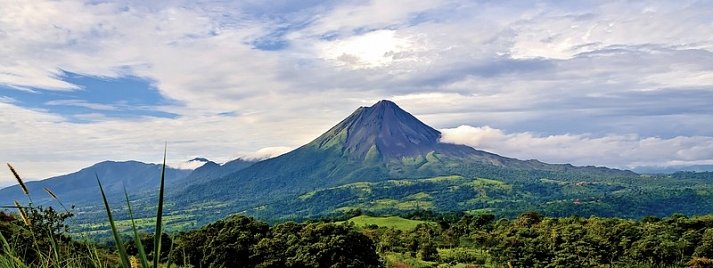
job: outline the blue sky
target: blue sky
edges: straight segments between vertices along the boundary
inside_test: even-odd
[[[444,133],[443,141],[466,144],[507,156],[551,162],[617,167],[698,165],[713,164],[713,13],[711,1],[471,1],[449,0],[403,1],[136,1],[0,1],[0,129],[1,161],[14,163],[30,180],[71,172],[103,160],[159,161],[163,142],[168,140],[173,165],[200,155],[222,162],[238,157],[259,157],[278,154],[310,141],[357,108],[388,98]]]
[[[108,78],[85,75],[62,71],[58,78],[75,86],[75,89],[68,91],[47,91],[40,88],[26,88],[22,90],[9,86],[0,86],[0,94],[17,105],[29,109],[36,109],[63,116],[71,123],[90,123],[94,121],[90,115],[106,117],[120,118],[152,117],[175,118],[179,115],[159,110],[163,106],[180,104],[170,100],[161,95],[148,79],[130,76],[125,76],[117,78]]]

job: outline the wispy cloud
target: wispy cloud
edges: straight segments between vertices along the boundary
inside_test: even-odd
[[[79,100],[53,100],[43,103],[46,105],[70,106],[75,106],[87,108],[95,110],[103,110],[107,111],[116,110],[117,108],[116,106],[110,105],[94,103],[90,103],[85,101]]]

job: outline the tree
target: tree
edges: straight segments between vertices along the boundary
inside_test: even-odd
[[[418,251],[418,255],[422,260],[427,261],[435,261],[439,259],[439,256],[437,248],[435,244],[431,242],[426,242],[421,244]]]
[[[300,239],[300,233],[304,226],[304,225],[293,222],[287,222],[285,223],[279,224],[271,228],[269,236],[262,239],[255,245],[254,252],[254,257],[259,260],[256,267],[264,268],[273,267],[287,267],[287,259],[295,254],[296,249]]]
[[[351,226],[329,223],[313,223],[305,226],[299,233],[299,241],[293,256],[287,257],[287,267],[380,267],[380,260],[376,252],[375,246],[370,239],[356,230]]]
[[[66,234],[69,230],[69,226],[64,223],[69,218],[73,216],[73,214],[69,212],[58,212],[52,207],[45,208],[40,206],[37,207],[28,207],[28,217],[31,224],[29,227],[36,236],[43,237],[47,237],[51,236],[55,239],[60,239],[66,241],[70,240]]]
[[[700,257],[713,258],[713,228],[707,228],[704,232],[702,237],[701,240],[697,246],[694,251],[693,256]]]
[[[252,247],[261,239],[266,236],[269,230],[269,226],[264,223],[242,215],[232,216],[204,227],[197,231],[181,234],[175,248],[176,256],[173,260],[182,265],[184,258],[188,263],[196,267],[241,267],[252,266],[255,261],[252,257]]]

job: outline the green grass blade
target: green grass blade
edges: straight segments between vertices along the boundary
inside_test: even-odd
[[[92,267],[99,268],[103,268],[107,266],[105,262],[102,260],[102,256],[100,256],[98,249],[94,247],[87,243],[83,244],[85,245],[89,254],[89,260],[92,264]]]
[[[172,239],[171,240],[171,246],[169,250],[168,261],[166,268],[171,268],[172,265],[171,260],[174,249],[174,245],[175,245],[174,241],[175,237]]]
[[[95,175],[99,186],[105,207],[114,238],[120,257],[122,263],[122,267],[127,268],[131,268],[131,265],[123,244],[116,227],[106,196],[101,183],[99,179],[98,175]]]
[[[17,255],[13,247],[7,241],[2,233],[0,233],[0,238],[2,241],[2,245],[3,253],[2,255],[3,261],[0,265],[0,267],[28,267]]]
[[[54,258],[52,258],[53,266],[56,267],[62,267],[60,263],[61,258],[60,257],[60,250],[59,246],[53,236],[50,228],[48,237],[50,241],[51,245],[52,252],[51,252]],[[49,259],[48,262],[50,261]]]
[[[164,187],[166,164],[166,145],[164,151],[164,155],[161,175],[160,182],[159,196],[156,220],[156,225],[154,239],[154,252],[153,267],[159,267],[158,264],[159,264],[161,249],[162,223],[163,206],[164,196]]]
[[[143,268],[149,268],[149,265],[147,256],[145,252],[144,247],[139,236],[135,223],[132,210],[129,199],[128,194],[125,187],[124,188],[124,192],[129,214],[131,221],[132,228],[134,236],[134,241],[138,249],[139,253],[139,258],[141,262]]]

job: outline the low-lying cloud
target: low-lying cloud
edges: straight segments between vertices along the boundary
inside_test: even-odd
[[[442,142],[468,145],[478,149],[493,152],[505,156],[523,159],[536,159],[551,163],[570,163],[576,165],[594,165],[621,168],[633,168],[643,166],[658,166],[662,167],[673,166],[707,164],[713,164],[713,137],[701,136],[679,136],[670,138],[642,137],[635,134],[628,135],[614,134],[596,137],[583,134],[537,135],[529,132],[511,133],[487,126],[477,127],[464,125],[454,128],[442,129]]]
[[[262,148],[254,152],[246,153],[238,157],[239,158],[250,160],[261,160],[276,157],[286,153],[294,149],[294,148],[290,147],[279,146],[275,147],[268,147]]]

